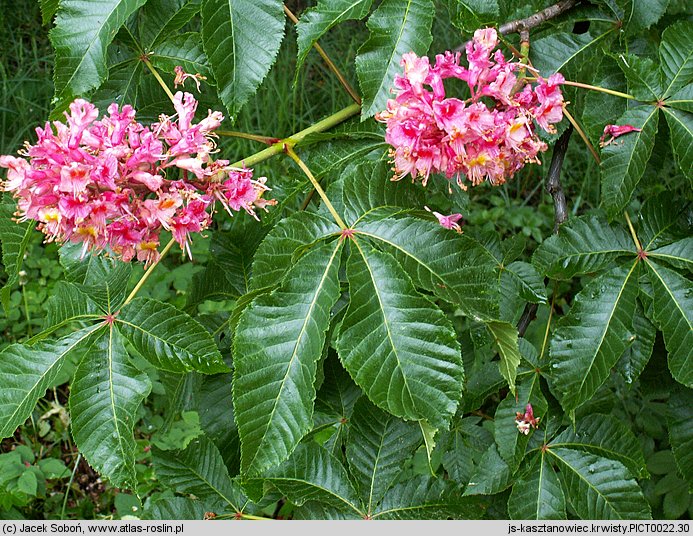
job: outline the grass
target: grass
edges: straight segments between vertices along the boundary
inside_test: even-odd
[[[53,59],[52,50],[47,38],[48,29],[42,26],[38,1],[24,0],[17,2],[9,0],[0,0],[0,26],[3,30],[0,34],[0,154],[14,154],[21,146],[24,140],[32,137],[35,126],[42,123],[48,115],[53,91],[52,77]]]

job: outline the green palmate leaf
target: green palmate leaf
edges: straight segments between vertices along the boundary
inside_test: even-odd
[[[222,458],[214,444],[204,435],[196,439],[183,451],[164,451],[154,448],[153,453],[154,468],[159,481],[179,493],[194,495],[201,500],[210,508],[217,506],[225,511],[240,512],[246,507],[248,500],[235,482],[231,480]]]
[[[111,258],[94,254],[83,256],[81,244],[68,243],[61,247],[59,251],[60,262],[64,269],[67,280],[76,285],[82,292],[86,294],[106,312],[115,313],[125,301],[130,277],[133,265]]]
[[[275,61],[284,33],[284,16],[282,0],[206,0],[202,7],[202,33],[203,45],[216,79],[220,98],[234,119],[241,108],[256,91]]]
[[[509,466],[501,457],[498,452],[497,447],[494,442],[486,451],[480,460],[464,492],[464,496],[477,495],[492,495],[508,488],[512,482],[512,470]]]
[[[387,494],[372,516],[372,519],[395,520],[417,519],[422,520],[445,519],[477,519],[483,515],[484,506],[475,500],[460,497],[458,490],[449,482],[429,476],[417,476],[409,480],[398,483]]]
[[[209,250],[211,257],[204,270],[194,275],[188,301],[186,308],[194,311],[196,306],[208,299],[216,300],[233,299],[237,300],[249,292],[252,269],[253,256],[266,232],[262,228],[254,227],[249,231],[245,226],[238,230],[227,232],[214,232]]]
[[[367,161],[347,166],[342,173],[339,180],[332,184],[327,195],[334,200],[335,206],[339,210],[347,223],[352,226],[378,209],[385,206],[398,207],[421,207],[426,203],[423,188],[406,181],[390,182],[391,171],[388,162],[381,160],[375,162]]]
[[[294,508],[292,520],[337,520],[362,519],[362,516],[353,511],[345,511],[317,501],[308,501],[301,506]]]
[[[608,266],[618,257],[624,255],[634,255],[635,251],[631,240],[626,231],[620,227],[610,226],[605,220],[592,216],[585,216],[577,218],[572,218],[561,226],[557,235],[550,237],[541,244],[534,253],[532,261],[541,273],[556,279],[571,279],[576,276],[599,271]]]
[[[384,0],[368,20],[367,25],[370,32],[369,39],[360,47],[356,61],[356,69],[363,97],[362,120],[370,117],[377,112],[385,110],[395,76],[401,69],[400,62],[402,55],[412,51],[419,55],[425,55],[432,41],[431,30],[435,8],[432,0]]]
[[[511,275],[518,286],[520,297],[526,301],[533,303],[547,303],[546,289],[542,278],[534,266],[528,263],[520,261],[515,261],[504,267],[503,271]]]
[[[323,369],[324,379],[316,399],[316,410],[331,414],[339,418],[350,419],[356,402],[361,395],[361,391],[353,382],[342,366],[338,359],[332,354],[323,362]]]
[[[185,497],[168,497],[166,498],[160,498],[149,505],[145,510],[142,519],[161,520],[203,520],[207,511],[202,501],[192,499]]]
[[[682,476],[689,484],[689,488],[693,483],[693,428],[691,424],[693,420],[693,392],[689,389],[679,388],[672,394],[667,407],[667,421],[670,441],[676,463]]]
[[[194,274],[192,280],[185,309],[191,312],[196,312],[199,305],[207,300],[219,301],[226,300],[236,300],[245,292],[238,292],[231,283],[227,277],[228,271],[212,258],[208,262],[203,270]],[[240,276],[239,280],[243,280],[242,273]]]
[[[517,324],[522,314],[526,301],[519,296],[520,292],[520,283],[510,274],[504,270],[499,273],[500,284],[499,289],[499,314],[500,320],[513,324]]]
[[[669,97],[666,101],[667,106],[683,110],[693,114],[693,85],[688,84]]]
[[[231,232],[216,232],[213,236],[209,249],[212,262],[218,265],[226,273],[224,279],[228,280],[231,286],[240,296],[248,292],[251,287],[250,281],[252,272],[253,257],[266,232],[254,225],[250,230],[246,227]]]
[[[306,162],[317,179],[340,174],[347,164],[372,156],[381,156],[385,153],[386,147],[383,137],[368,137],[353,139],[339,139],[328,141],[306,148],[304,161]]]
[[[343,456],[343,448],[350,425],[350,421],[355,403],[361,396],[362,392],[354,383],[352,379],[344,369],[335,353],[331,351],[323,363],[323,381],[317,394],[314,417],[316,428],[320,426],[331,426],[334,430],[333,434],[323,445],[329,452],[340,457]]]
[[[529,472],[515,483],[508,501],[508,512],[511,519],[526,520],[559,520],[566,519],[566,505],[565,498],[561,484],[555,471],[549,462],[545,453],[540,452],[535,455]]]
[[[629,54],[618,56],[618,63],[625,75],[627,80],[629,93],[641,101],[650,102],[656,101],[661,97],[663,93],[661,73],[652,59]]]
[[[359,20],[365,17],[369,12],[373,0],[320,0],[316,6],[304,12],[301,17],[297,26],[298,57],[296,66],[297,74],[303,64],[312,46],[328,31],[333,27],[347,20]]]
[[[665,13],[670,0],[616,0],[616,3],[622,6],[624,11],[624,15],[623,19],[628,25],[629,31],[635,31],[649,28],[659,20]]]
[[[139,353],[158,368],[179,373],[193,370],[209,374],[229,371],[210,334],[196,321],[172,305],[145,298],[136,298],[122,309],[116,318],[119,329]]]
[[[479,409],[488,396],[507,385],[507,381],[502,377],[497,363],[493,362],[484,362],[482,363],[473,363],[466,382],[463,400],[463,411],[467,412]]]
[[[693,270],[693,237],[689,237],[672,243],[647,252],[647,256],[658,260],[663,260],[675,267],[681,269]]]
[[[45,26],[49,25],[52,21],[54,16],[57,11],[59,2],[58,0],[40,0],[40,5],[42,17],[42,24]]]
[[[380,501],[400,473],[405,462],[412,456],[414,451],[421,444],[421,433],[417,424],[404,422],[382,411],[371,404],[366,398],[362,397],[355,405],[346,451],[346,455],[350,469],[358,488],[360,496],[368,514],[372,514],[375,507]]]
[[[394,415],[409,420],[426,420],[435,428],[446,427],[459,402],[463,372],[459,346],[453,329],[447,318],[431,301],[417,293],[407,274],[391,255],[373,249],[359,239],[353,241],[347,269],[350,292],[350,301],[336,344],[337,351],[348,372],[374,403]]]
[[[34,227],[34,222],[30,221],[19,223],[13,221],[14,213],[17,209],[16,201],[6,193],[0,200],[0,241],[2,256],[2,264],[8,278],[0,290],[0,296],[6,315],[9,311],[10,292],[18,280],[26,249]]]
[[[78,358],[89,348],[89,339],[96,328],[89,327],[54,341],[40,343],[30,346],[15,344],[8,346],[0,352],[0,380],[4,388],[0,391],[0,437],[4,438],[12,435],[19,426],[25,422],[33,410],[39,398],[43,396],[47,389],[53,386],[66,360],[71,357]]]
[[[314,249],[300,260],[289,273],[283,285],[276,292],[258,297],[243,314],[240,320],[235,341],[234,403],[242,446],[242,470],[248,472],[257,473],[280,463],[289,456],[300,440],[312,427],[313,402],[315,395],[316,364],[322,353],[325,337],[330,321],[330,312],[340,295],[338,271],[342,241],[336,240]]]
[[[479,28],[490,25],[498,19],[499,13],[499,9],[498,0],[451,0],[447,1],[450,14],[451,22],[456,26],[467,32],[471,33]]]
[[[436,437],[438,434],[438,429],[432,427],[426,420],[420,420],[419,423],[420,431],[423,441],[427,457],[428,464],[431,475],[435,476],[435,470],[433,466],[433,455],[436,445]]]
[[[618,143],[613,143],[605,147],[602,151],[601,173],[602,179],[602,203],[610,218],[614,218],[629,202],[634,190],[642,176],[654,146],[654,138],[657,132],[658,120],[658,108],[653,106],[639,106],[625,112],[619,120],[618,124],[635,126],[641,128],[641,132],[634,132],[620,138]]]
[[[172,35],[190,21],[195,14],[199,12],[201,5],[201,0],[148,0],[140,12],[139,23],[140,44],[147,52],[160,42]]]
[[[151,390],[151,383],[147,375],[142,373],[130,364],[122,336],[114,326],[106,326],[99,331],[88,352],[78,366],[70,389],[71,393],[69,402],[74,440],[88,462],[102,475],[107,477],[116,487],[136,488],[135,458],[137,449],[133,433],[139,407]]]
[[[573,508],[580,518],[585,519],[615,520],[622,519],[651,519],[650,509],[637,482],[632,478],[628,470],[619,462],[581,451],[561,448],[551,448],[547,451],[560,470],[559,476],[563,484],[566,495]]]
[[[479,417],[469,417],[461,419],[454,419],[449,432],[441,432],[436,448],[443,452],[442,464],[450,478],[459,485],[463,486],[467,485],[481,457],[493,441],[492,435],[485,429],[478,425]]]
[[[548,407],[544,396],[541,391],[539,374],[532,373],[518,384],[517,398],[510,392],[498,406],[494,418],[494,437],[500,455],[510,466],[514,470],[519,466],[524,456],[530,436],[520,433],[516,425],[517,413],[524,414],[527,404],[531,404],[535,418],[543,419]],[[534,430],[529,432],[534,435]]]
[[[615,98],[611,95],[598,91],[587,91],[584,96],[584,108],[582,116],[583,124],[586,131],[595,144],[603,133],[606,124],[615,124],[620,116],[625,112],[627,105],[626,99]],[[627,87],[624,75],[617,63],[610,58],[604,56],[595,73],[592,85],[626,93]]]
[[[517,367],[519,366],[521,357],[518,346],[518,333],[516,327],[506,322],[494,321],[486,323],[486,326],[494,341],[500,357],[499,368],[501,373],[508,383],[512,393],[515,393],[515,380],[517,373]]]
[[[314,213],[306,212],[298,212],[283,220],[272,229],[259,246],[253,262],[253,276],[250,284],[251,290],[275,285],[282,280],[285,274],[301,254],[305,253],[308,247],[329,236],[338,234],[340,229],[333,220]]]
[[[584,68],[590,55],[596,51],[597,47],[611,32],[611,30],[594,37],[588,33],[576,34],[561,32],[533,41],[530,49],[532,64],[539,70],[542,75],[547,77],[553,73],[559,72],[568,77],[573,77]]]
[[[550,383],[553,391],[566,411],[573,410],[590,398],[608,377],[610,370],[621,356],[633,337],[631,331],[637,293],[637,262],[630,266],[618,266],[593,280],[577,295],[569,314],[560,320],[551,340],[550,347],[551,366],[550,373]]]
[[[207,437],[212,440],[219,450],[227,466],[233,475],[238,472],[240,463],[240,442],[234,416],[232,394],[232,374],[219,374],[217,375],[203,377],[199,392],[198,410],[202,427]]]
[[[383,247],[397,259],[418,286],[434,293],[439,297],[460,306],[467,315],[479,320],[492,320],[498,316],[497,277],[495,271],[498,262],[473,238],[442,228],[439,224],[390,208],[381,208],[366,215],[355,227],[357,234],[373,239],[378,246]]]
[[[663,33],[659,51],[661,69],[664,76],[664,84],[665,90],[662,96],[666,98],[672,96],[680,89],[690,83],[693,76],[693,48],[691,44],[693,40],[693,24],[689,21],[683,21],[668,27]]]
[[[669,353],[668,361],[670,371],[675,379],[688,387],[693,387],[693,283],[676,272],[657,264],[649,259],[647,263],[649,276],[654,292],[654,321],[663,333],[666,346]]]
[[[616,369],[620,372],[627,384],[632,385],[642,372],[647,364],[652,354],[656,335],[656,328],[648,319],[644,314],[642,306],[638,303],[634,313],[632,325],[632,333],[636,336],[632,342],[616,365]]]
[[[645,461],[639,441],[630,429],[617,418],[607,415],[593,414],[577,422],[574,428],[570,426],[550,442],[550,448],[566,448],[588,452],[602,457],[619,461],[629,469],[633,475],[639,478],[646,478],[648,474],[645,465]]]
[[[207,79],[206,84],[213,83],[213,77],[207,63],[207,58],[202,48],[201,37],[198,32],[191,32],[171,36],[158,42],[152,51],[149,57],[152,64],[161,71],[173,74],[176,66],[181,66],[187,73],[204,75]]]
[[[74,321],[80,321],[95,320],[104,316],[103,310],[84,292],[77,285],[64,281],[57,281],[53,294],[47,301],[45,306],[47,314],[44,326],[46,329],[65,324]]]
[[[649,251],[667,244],[677,241],[690,235],[691,229],[691,223],[688,215],[690,208],[684,200],[672,199],[668,192],[663,192],[646,200],[639,215],[639,224],[638,235],[642,243],[643,249]]]
[[[91,100],[99,110],[106,110],[109,104],[115,101],[121,104],[129,104],[135,106],[138,100],[144,64],[137,59],[133,59],[110,66],[109,71],[108,78],[93,95]]]
[[[50,38],[56,53],[56,59],[54,77],[55,95],[57,102],[55,113],[64,110],[75,97],[83,95],[100,86],[107,76],[106,51],[118,30],[133,13],[144,4],[146,0],[62,0],[56,17],[55,27],[50,31]]]
[[[358,496],[350,481],[346,471],[340,462],[323,448],[315,443],[306,443],[299,446],[285,463],[263,475],[263,479],[271,483],[295,505],[300,506],[307,502],[318,501],[336,509],[363,517],[360,508]]]
[[[663,108],[664,112],[670,131],[670,137],[673,151],[680,169],[689,180],[693,180],[693,114],[684,111],[667,108]]]

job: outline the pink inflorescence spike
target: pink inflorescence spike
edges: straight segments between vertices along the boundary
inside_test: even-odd
[[[146,126],[136,121],[134,109],[128,105],[110,104],[107,115],[98,120],[99,113],[94,105],[82,99],[75,100],[65,114],[67,122],[54,121],[36,129],[38,140],[33,146],[27,142],[19,157],[0,155],[0,166],[8,169],[6,179],[0,186],[17,198],[19,220],[36,220],[47,241],[83,243],[83,252],[104,250],[126,262],[135,258],[148,264],[158,260],[161,229],[169,230],[182,249],[190,253],[190,234],[200,232],[209,227],[216,201],[231,213],[242,209],[254,216],[256,207],[264,208],[275,201],[263,199],[266,178],[253,179],[253,170],[229,166],[229,161],[211,158],[216,149],[214,130],[219,127],[223,118],[222,113],[209,111],[207,117],[196,123],[192,122],[198,103],[190,93],[177,92],[174,97],[175,116],[160,115],[159,122]]]
[[[536,135],[536,125],[550,133],[555,132],[554,124],[563,119],[563,97],[559,87],[565,80],[558,72],[547,79],[538,76],[535,86],[525,79],[519,79],[515,72],[523,67],[521,63],[507,61],[500,50],[494,50],[498,43],[496,29],[478,29],[465,49],[469,67],[460,66],[460,53],[447,52],[436,56],[435,66],[430,65],[428,57],[419,57],[413,53],[405,54],[400,61],[405,73],[395,79],[396,97],[388,101],[387,110],[376,115],[376,119],[387,124],[386,140],[392,147],[391,153],[395,174],[392,180],[398,180],[408,175],[426,184],[431,173],[443,173],[450,179],[455,178],[462,189],[466,189],[465,179],[475,186],[486,180],[493,185],[503,184],[528,162],[538,162],[537,155],[548,148]],[[471,96],[464,101],[448,95],[443,81],[452,78],[467,82]]]

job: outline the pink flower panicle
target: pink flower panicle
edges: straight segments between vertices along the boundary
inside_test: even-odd
[[[533,413],[533,409],[531,404],[527,404],[524,414],[521,412],[516,412],[516,418],[515,422],[517,426],[519,432],[525,435],[529,435],[530,428],[538,429],[540,418],[535,418]]]
[[[403,55],[401,62],[405,75],[395,77],[396,98],[388,100],[387,110],[376,115],[376,119],[387,124],[386,140],[392,147],[391,153],[396,181],[410,174],[413,180],[420,178],[425,186],[431,173],[444,173],[449,180],[455,177],[459,186],[465,190],[464,177],[474,186],[486,181],[494,185],[502,184],[528,162],[538,162],[537,155],[548,148],[535,133],[535,123],[550,134],[555,132],[554,124],[562,120],[564,100],[559,87],[565,80],[558,72],[547,79],[539,77],[535,86],[514,75],[524,65],[507,61],[500,50],[494,50],[498,43],[496,29],[478,29],[466,48],[467,68],[460,65],[460,53],[447,52],[437,55],[435,65],[431,66],[428,57],[418,57],[414,52]],[[469,85],[471,97],[465,101],[447,96],[443,81],[450,78],[460,79]]]
[[[604,129],[603,133],[600,139],[600,147],[604,147],[610,144],[618,137],[625,134],[632,132],[640,132],[641,128],[637,128],[631,125],[606,125]],[[606,138],[607,136],[612,136],[607,140]]]
[[[8,168],[6,180],[0,183],[0,189],[11,192],[17,200],[19,221],[36,220],[47,241],[83,243],[83,252],[104,250],[126,262],[135,258],[148,264],[158,260],[161,229],[169,230],[182,249],[190,253],[190,235],[208,229],[217,200],[230,213],[243,209],[256,218],[255,207],[264,208],[276,202],[261,197],[268,190],[265,176],[255,180],[251,169],[231,167],[228,161],[210,158],[216,150],[214,130],[219,127],[223,118],[222,113],[209,111],[207,117],[197,123],[193,123],[197,102],[191,94],[179,92],[174,97],[175,116],[160,115],[159,122],[147,127],[136,121],[134,109],[129,105],[110,104],[107,115],[98,120],[98,111],[93,104],[81,99],[74,100],[65,114],[67,122],[54,121],[36,129],[38,140],[33,146],[27,142],[19,157],[0,155],[0,167]]]

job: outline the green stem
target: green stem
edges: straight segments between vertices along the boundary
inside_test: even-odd
[[[294,151],[291,146],[286,145],[286,153],[294,160],[311,182],[313,186],[325,204],[331,214],[341,229],[347,229],[347,226],[337,212],[319,183],[315,178],[310,170]]]
[[[568,111],[566,106],[564,106],[563,110],[566,117],[573,126],[578,133],[585,144],[588,148],[597,165],[601,165],[601,161],[599,155],[589,140],[589,139],[581,127]]]
[[[153,271],[163,258],[164,258],[175,242],[176,241],[172,238],[166,245],[159,256],[159,257],[145,272],[131,292],[128,296],[123,304],[123,307],[132,301],[149,277]]]
[[[241,138],[259,142],[269,145],[276,143],[279,139],[271,137],[259,135],[236,131],[216,130],[215,133],[221,136]]]
[[[337,78],[339,82],[355,103],[361,106],[361,99],[357,93],[348,82],[343,74],[330,58],[322,47],[316,41],[313,45],[313,47],[323,59],[329,68]],[[298,24],[299,20],[291,10],[284,4],[284,12],[294,24]]]
[[[27,322],[27,334],[30,339],[33,336],[31,324],[31,320],[26,292],[26,285],[22,285],[22,294],[26,320]]]
[[[154,67],[146,56],[142,56],[142,61],[148,68],[154,76],[158,82],[164,90],[171,101],[174,102],[174,96],[173,94],[158,72]]]
[[[76,474],[79,464],[81,460],[81,453],[79,453],[76,459],[74,468],[71,475],[65,494],[61,510],[61,514],[60,519],[64,521],[65,512],[70,490]]]
[[[241,513],[241,515],[242,519],[253,520],[259,520],[266,521],[271,520],[270,518],[252,515],[250,514]]]
[[[601,92],[616,96],[627,99],[634,100],[638,100],[633,95],[628,94],[602,87],[567,80],[562,84]],[[536,81],[536,78],[526,78],[529,80]]]
[[[631,221],[627,212],[623,212],[632,237],[634,243],[636,247],[638,252],[642,251],[642,247]]]
[[[331,128],[358,114],[361,108],[358,104],[353,104],[297,133],[281,140],[267,148],[231,165],[234,167],[250,167],[275,155],[284,152],[287,146],[293,147],[298,144],[309,135],[315,133],[322,132]]]

